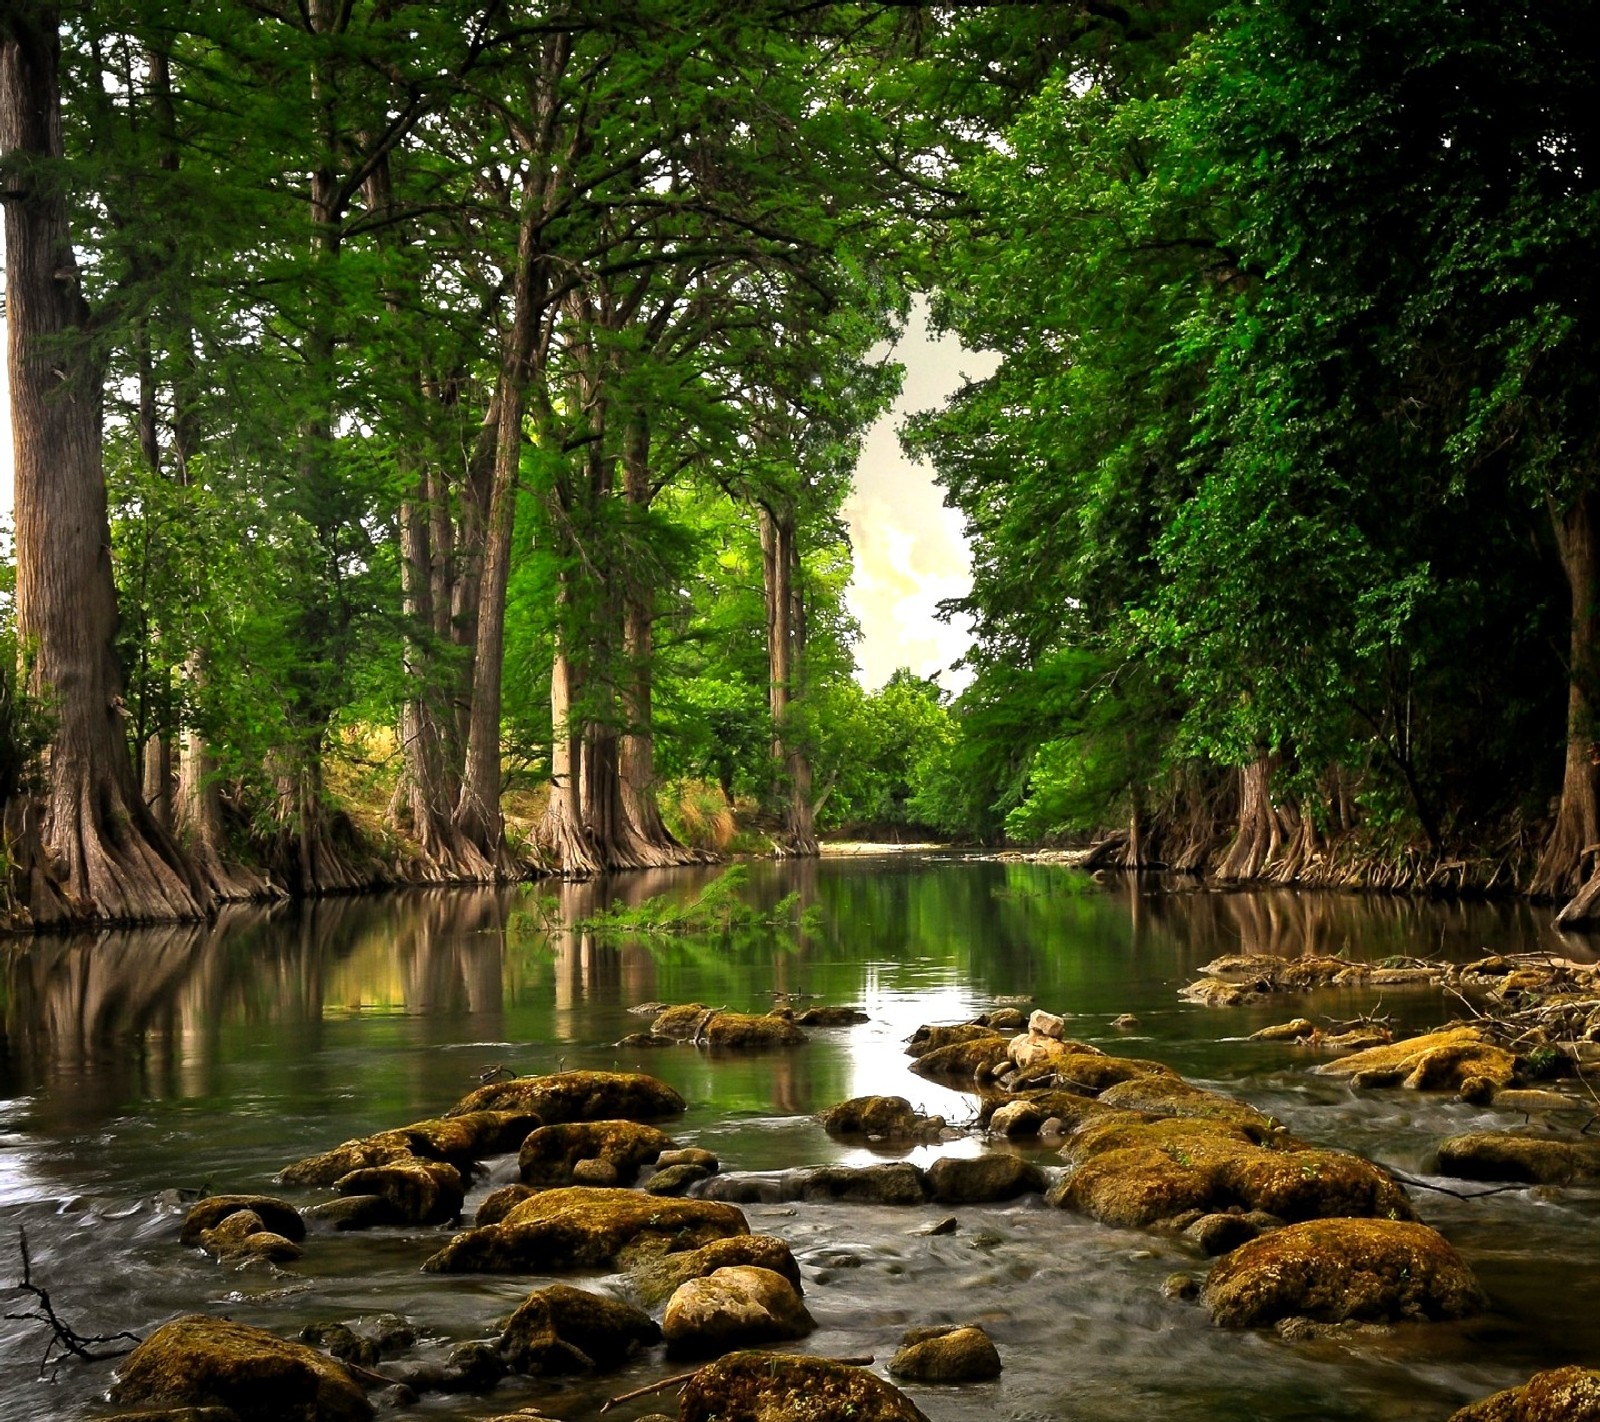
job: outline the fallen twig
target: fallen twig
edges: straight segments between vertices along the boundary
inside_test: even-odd
[[[84,1361],[107,1361],[123,1356],[132,1351],[132,1347],[96,1352],[92,1346],[126,1340],[135,1347],[143,1341],[138,1335],[125,1331],[110,1335],[81,1335],[59,1318],[54,1309],[48,1291],[33,1282],[31,1272],[31,1257],[24,1229],[19,1228],[19,1245],[23,1267],[22,1281],[9,1291],[31,1294],[38,1301],[35,1310],[25,1313],[5,1313],[4,1318],[10,1321],[35,1321],[47,1324],[53,1333],[40,1362],[40,1375],[44,1376],[48,1367],[52,1380],[66,1356],[74,1356]],[[49,1368],[54,1356],[55,1367]],[[55,1356],[59,1348],[61,1356]]]
[[[1526,1184],[1511,1184],[1492,1186],[1470,1193],[1464,1193],[1390,1168],[1388,1172],[1391,1176],[1402,1183],[1467,1201],[1517,1190],[1525,1190],[1531,1187]]]

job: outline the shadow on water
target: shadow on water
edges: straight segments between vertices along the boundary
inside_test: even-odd
[[[399,1308],[443,1344],[483,1334],[536,1280],[461,1280],[419,1274],[438,1230],[315,1238],[305,1260],[280,1275],[233,1272],[177,1247],[172,1187],[262,1190],[287,1160],[446,1108],[492,1069],[641,1068],[673,1082],[690,1104],[674,1135],[715,1149],[729,1168],[765,1170],[869,1155],[827,1139],[811,1114],[854,1093],[897,1092],[958,1122],[971,1117],[972,1099],[908,1074],[902,1041],[922,1021],[957,1021],[1012,997],[1073,1014],[1075,1036],[1164,1061],[1269,1108],[1307,1139],[1358,1149],[1409,1172],[1424,1171],[1438,1138],[1474,1124],[1505,1124],[1466,1104],[1392,1092],[1360,1095],[1313,1073],[1296,1048],[1242,1041],[1254,1028],[1301,1013],[1335,1020],[1374,1011],[1421,1027],[1453,1011],[1436,991],[1340,992],[1222,1012],[1181,1002],[1176,991],[1212,956],[1241,952],[1467,959],[1488,951],[1585,953],[1526,906],[1279,892],[1202,895],[1124,879],[1105,886],[1059,866],[909,856],[750,866],[744,896],[765,913],[791,892],[821,919],[814,932],[752,927],[700,936],[604,934],[581,926],[599,912],[657,895],[696,896],[718,870],[665,871],[502,892],[424,891],[231,913],[211,925],[6,944],[0,958],[0,1276],[13,1231],[25,1226],[59,1307],[82,1328],[146,1330],[180,1310],[215,1309],[292,1334],[306,1322]],[[931,1212],[833,1206],[751,1206],[751,1224],[790,1238],[804,1265],[819,1352],[886,1354],[909,1325],[980,1316],[1007,1359],[1002,1380],[976,1389],[916,1392],[934,1422],[960,1418],[1434,1418],[1543,1364],[1600,1359],[1600,1272],[1594,1269],[1595,1200],[1582,1192],[1517,1192],[1469,1202],[1422,1190],[1418,1207],[1464,1248],[1496,1298],[1495,1313],[1473,1324],[1311,1344],[1214,1330],[1199,1310],[1163,1300],[1161,1279],[1199,1264],[1173,1240],[1106,1229],[1038,1203],[963,1209],[958,1234],[930,1239],[913,1233]],[[814,1031],[804,1047],[758,1056],[615,1046],[648,1021],[628,1009],[655,1000],[763,1011],[775,1002],[859,1004],[869,1023]],[[0,1417],[92,1415],[106,1373],[73,1366],[51,1385],[35,1377],[42,1341],[31,1324],[0,1322]],[[532,1402],[579,1422],[611,1395],[670,1370],[657,1356],[621,1376],[548,1395],[509,1385],[492,1399],[430,1400],[427,1417],[484,1417]],[[648,1399],[606,1414],[623,1422],[660,1404]],[[479,1193],[515,1174],[503,1161]]]

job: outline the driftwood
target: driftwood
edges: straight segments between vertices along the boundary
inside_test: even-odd
[[[3,1317],[10,1321],[36,1321],[46,1324],[51,1329],[51,1336],[40,1362],[40,1376],[48,1375],[53,1379],[61,1364],[70,1356],[85,1361],[108,1361],[125,1355],[143,1341],[138,1335],[125,1331],[109,1335],[81,1335],[57,1316],[47,1290],[33,1282],[30,1254],[25,1231],[19,1228],[19,1245],[23,1268],[22,1281],[8,1290],[32,1296],[36,1307],[25,1313],[8,1312]],[[95,1346],[125,1341],[131,1346],[110,1350],[95,1351]]]

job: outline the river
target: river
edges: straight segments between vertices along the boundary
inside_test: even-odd
[[[276,1273],[221,1265],[178,1244],[179,1190],[266,1191],[283,1164],[347,1139],[441,1112],[493,1069],[640,1068],[670,1081],[690,1103],[670,1133],[718,1153],[726,1171],[881,1158],[826,1137],[812,1114],[857,1093],[897,1093],[958,1123],[972,1118],[973,1100],[911,1075],[902,1042],[919,1023],[960,1021],[1012,997],[1070,1015],[1072,1034],[1116,1052],[1154,1058],[1275,1114],[1305,1139],[1353,1149],[1422,1179],[1440,1138],[1479,1125],[1521,1124],[1455,1100],[1396,1091],[1361,1094],[1309,1071],[1315,1060],[1291,1045],[1244,1042],[1251,1030],[1299,1014],[1344,1018],[1372,1010],[1417,1027],[1444,1020],[1453,1009],[1435,989],[1335,993],[1228,1010],[1183,1003],[1177,990],[1218,952],[1338,952],[1373,961],[1402,953],[1452,958],[1560,947],[1538,911],[1516,904],[1443,904],[1373,896],[1165,893],[1050,866],[933,854],[751,865],[744,893],[765,905],[792,891],[821,912],[812,934],[751,930],[722,939],[610,940],[549,928],[551,911],[573,924],[608,900],[697,891],[702,870],[500,892],[426,891],[233,913],[214,925],[6,943],[0,954],[0,1283],[20,1277],[19,1230],[27,1230],[35,1280],[79,1333],[146,1332],[180,1311],[220,1312],[294,1336],[306,1324],[400,1312],[420,1331],[423,1354],[486,1335],[540,1279],[422,1275],[418,1266],[448,1233],[434,1229],[311,1236],[303,1260]],[[957,1233],[931,1237],[915,1231],[949,1211],[832,1204],[747,1206],[751,1228],[787,1238],[803,1265],[817,1353],[888,1357],[909,1326],[978,1319],[997,1341],[1006,1369],[996,1383],[909,1390],[933,1422],[961,1419],[1433,1419],[1547,1365],[1600,1362],[1600,1193],[1575,1189],[1496,1192],[1435,1180],[1475,1199],[1414,1188],[1417,1209],[1461,1250],[1492,1296],[1492,1312],[1477,1320],[1306,1342],[1213,1328],[1202,1309],[1162,1297],[1166,1275],[1205,1267],[1175,1239],[1103,1227],[1039,1201],[960,1209]],[[688,1045],[643,1053],[613,1045],[648,1022],[627,1009],[651,999],[765,1011],[780,992],[796,1005],[856,1004],[871,1018],[859,1027],[812,1030],[807,1045],[775,1054],[714,1056]],[[103,1412],[111,1365],[70,1362],[40,1377],[48,1332],[34,1322],[0,1322],[0,1418],[90,1417]],[[510,1379],[490,1398],[429,1396],[403,1417],[478,1419],[536,1402],[568,1422],[594,1418],[605,1399],[678,1370],[655,1349],[619,1375],[555,1387]],[[662,1409],[668,1394],[611,1409],[614,1422]],[[984,1147],[969,1137],[911,1152],[914,1159]],[[473,1189],[467,1208],[516,1171],[511,1159]],[[4,1294],[5,1312],[27,1311],[23,1295]]]

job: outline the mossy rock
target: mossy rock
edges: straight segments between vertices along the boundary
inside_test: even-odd
[[[700,1004],[686,1004],[670,1008],[655,1019],[650,1028],[654,1034],[716,1047],[749,1049],[796,1046],[808,1040],[791,1015],[781,1012],[760,1015],[707,1008]]]
[[[1509,1084],[1515,1075],[1516,1059],[1512,1053],[1494,1043],[1475,1027],[1458,1027],[1372,1048],[1318,1066],[1319,1074],[1343,1077],[1364,1088],[1400,1085],[1414,1090],[1459,1091],[1464,1081],[1474,1077],[1484,1078],[1498,1087]]]
[[[1290,1222],[1336,1216],[1412,1220],[1415,1214],[1402,1186],[1378,1166],[1350,1153],[1308,1148],[1269,1148],[1257,1144],[1242,1128],[1203,1118],[1169,1118],[1089,1126],[1071,1140],[1061,1153],[1075,1167],[1047,1196],[1049,1203],[1077,1210],[1104,1223],[1125,1227],[1147,1227],[1197,1210],[1203,1214],[1260,1211]]]
[[[254,1210],[238,1210],[230,1213],[213,1229],[202,1232],[199,1239],[200,1247],[221,1261],[261,1261],[277,1264],[296,1261],[303,1255],[299,1245],[278,1233],[268,1230],[259,1215]]]
[[[964,1023],[951,1025],[923,1025],[918,1027],[908,1041],[906,1049],[908,1055],[919,1058],[946,1047],[974,1041],[997,1039],[1008,1046],[1010,1038],[997,1027],[984,1023]]]
[[[540,1192],[514,1206],[500,1223],[461,1232],[423,1264],[428,1272],[548,1272],[592,1268],[614,1268],[625,1262],[630,1249],[655,1248],[695,1249],[716,1239],[749,1233],[743,1212],[730,1205],[714,1201],[655,1197],[631,1191],[583,1187],[570,1187]]]
[[[992,1380],[1001,1374],[1002,1362],[993,1342],[982,1328],[974,1325],[946,1325],[909,1330],[889,1364],[890,1375],[924,1383],[955,1383]]]
[[[109,1396],[115,1405],[221,1407],[229,1410],[242,1422],[367,1422],[375,1413],[364,1393],[343,1366],[317,1350],[254,1327],[191,1314],[160,1327],[125,1359]]]
[[[477,1089],[451,1108],[446,1117],[458,1117],[481,1111],[512,1112],[537,1115],[544,1124],[560,1124],[575,1121],[613,1120],[651,1121],[679,1115],[687,1108],[676,1089],[647,1074],[594,1071],[571,1071],[492,1082]]]
[[[1313,1037],[1318,1030],[1313,1022],[1303,1017],[1298,1017],[1288,1021],[1263,1028],[1251,1034],[1248,1039],[1252,1041],[1299,1041]]]
[[[501,1223],[513,1207],[537,1193],[536,1189],[528,1185],[513,1183],[498,1188],[490,1192],[480,1204],[475,1214],[473,1224],[479,1227]]]
[[[927,1186],[933,1200],[945,1204],[981,1203],[1008,1200],[1026,1193],[1042,1193],[1046,1187],[1045,1176],[1037,1166],[1014,1155],[991,1153],[976,1157],[940,1157],[926,1169]]]
[[[1031,1071],[1039,1067],[1052,1065],[1068,1058],[1082,1056],[1106,1056],[1103,1052],[1089,1044],[1033,1031],[1012,1036],[1007,1045],[1008,1059],[1021,1071]]]
[[[1238,1127],[1258,1141],[1266,1141],[1278,1131],[1278,1123],[1264,1113],[1232,1097],[1198,1087],[1178,1076],[1144,1075],[1105,1088],[1097,1098],[1102,1105],[1164,1117],[1198,1118],[1226,1123]]]
[[[292,1204],[272,1196],[243,1194],[209,1196],[195,1203],[186,1214],[180,1233],[180,1243],[194,1248],[200,1244],[202,1234],[214,1230],[231,1214],[242,1211],[251,1211],[258,1217],[261,1227],[292,1241],[304,1240],[306,1230],[303,1218]]]
[[[994,1134],[1010,1138],[1037,1136],[1042,1123],[1052,1118],[1060,1122],[1065,1133],[1075,1131],[1092,1122],[1120,1116],[1140,1120],[1146,1119],[1141,1115],[1106,1106],[1092,1097],[1057,1089],[1039,1089],[1022,1092],[1014,1097],[991,1097],[984,1100],[979,1113],[980,1122]]]
[[[873,1204],[908,1205],[925,1203],[929,1197],[923,1172],[909,1162],[890,1162],[857,1167],[845,1166],[825,1166],[803,1172],[797,1177],[796,1198],[807,1201],[835,1201]]]
[[[512,1370],[528,1375],[541,1376],[579,1372],[610,1372],[622,1366],[637,1349],[655,1344],[661,1337],[660,1327],[645,1313],[628,1303],[557,1283],[531,1293],[510,1318],[496,1346]]]
[[[901,1137],[921,1134],[942,1124],[920,1114],[905,1097],[898,1096],[870,1095],[848,1099],[820,1113],[819,1120],[826,1132],[832,1136],[875,1135],[889,1137]]]
[[[752,1265],[730,1265],[684,1282],[671,1296],[663,1315],[662,1330],[670,1357],[703,1357],[737,1348],[797,1340],[814,1331],[816,1325],[793,1283],[780,1273]]]
[[[348,1140],[327,1151],[303,1158],[284,1167],[278,1174],[277,1180],[285,1186],[305,1188],[332,1188],[337,1180],[358,1170],[418,1159],[408,1143],[397,1131],[377,1136]]]
[[[806,1009],[795,1018],[796,1024],[801,1027],[833,1027],[864,1024],[870,1020],[868,1014],[856,1008],[837,1006],[819,1006]]]
[[[1568,1366],[1538,1373],[1521,1386],[1503,1391],[1469,1405],[1452,1414],[1447,1422],[1600,1422],[1600,1372],[1579,1366]]]
[[[1438,1148],[1436,1169],[1442,1174],[1462,1179],[1563,1185],[1600,1179],[1600,1143],[1586,1139],[1565,1140],[1554,1137],[1489,1131],[1465,1133],[1445,1140]]]
[[[915,1057],[909,1069],[921,1076],[959,1082],[988,1078],[1010,1065],[1009,1040],[998,1033],[950,1043]]]
[[[1305,1318],[1324,1323],[1459,1319],[1481,1312],[1487,1301],[1475,1277],[1442,1235],[1425,1225],[1411,1221],[1324,1219],[1286,1226],[1239,1247],[1214,1266],[1205,1286],[1203,1298],[1217,1324],[1233,1327],[1264,1327],[1289,1318]]]
[[[780,1274],[790,1282],[797,1292],[803,1292],[801,1272],[789,1244],[773,1236],[756,1234],[731,1237],[715,1241],[696,1250],[667,1253],[645,1259],[636,1264],[629,1276],[629,1288],[646,1306],[654,1306],[665,1301],[683,1284],[692,1279],[707,1276],[719,1269],[733,1266],[750,1265]]]
[[[1178,1080],[1172,1069],[1159,1062],[1078,1051],[1069,1051],[1053,1055],[1049,1062],[1051,1073],[1057,1086],[1080,1088],[1092,1094],[1099,1095],[1120,1084],[1154,1078]]]
[[[648,1194],[660,1196],[674,1196],[686,1194],[693,1186],[712,1177],[713,1172],[704,1166],[693,1163],[681,1163],[656,1170],[646,1181],[643,1187]]]
[[[679,1422],[928,1422],[925,1416],[904,1393],[865,1369],[823,1359],[758,1351],[734,1352],[698,1371],[685,1385],[679,1398]]]
[[[658,1128],[625,1120],[601,1120],[543,1126],[529,1134],[522,1143],[518,1158],[521,1183],[536,1188],[554,1188],[574,1183],[574,1168],[583,1160],[600,1160],[614,1167],[619,1183],[632,1183],[643,1165],[654,1162],[662,1151],[671,1149],[676,1142]]]
[[[356,1170],[336,1180],[335,1187],[341,1195],[382,1197],[408,1224],[443,1224],[456,1219],[464,1206],[465,1188],[461,1173],[448,1162],[407,1158]]]

